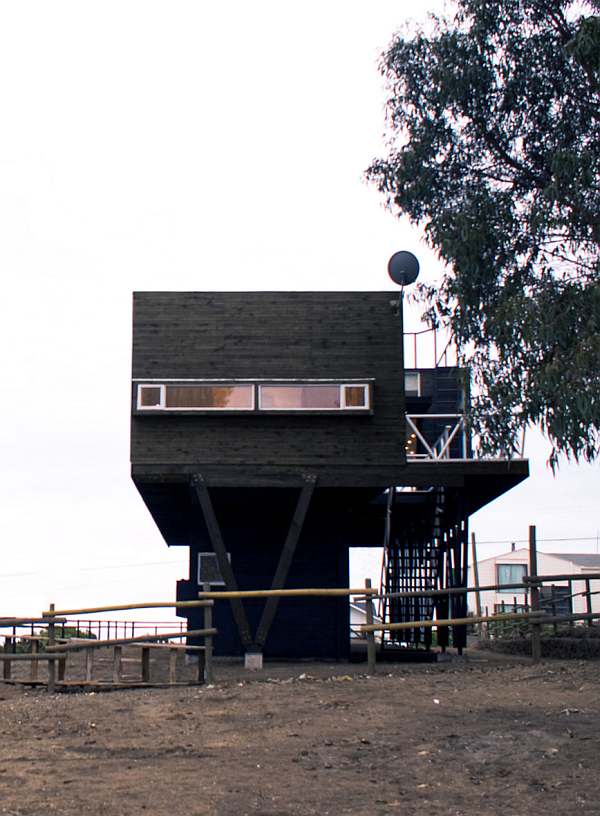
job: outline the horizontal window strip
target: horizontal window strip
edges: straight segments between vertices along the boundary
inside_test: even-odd
[[[347,381],[302,381],[292,380],[285,382],[280,380],[264,382],[258,380],[239,382],[174,381],[164,380],[159,383],[155,381],[138,382],[136,406],[138,411],[192,411],[262,411],[289,412],[332,411],[336,412],[351,411],[369,411],[371,402],[369,381],[357,383]]]

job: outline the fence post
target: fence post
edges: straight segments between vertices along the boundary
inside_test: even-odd
[[[588,615],[592,615],[592,604],[590,584],[590,579],[585,579],[585,586],[586,608]],[[593,621],[591,617],[587,620],[587,626],[589,627],[593,626]]]
[[[94,653],[93,647],[88,647],[85,649],[86,657],[86,683],[91,683],[93,679]]]
[[[48,662],[48,694],[55,694],[55,667],[56,665],[54,660],[50,659]],[[54,617],[51,617],[52,622],[48,624],[48,645],[51,646],[55,645],[55,626]],[[50,604],[50,614],[54,613],[55,608],[55,604]]]
[[[532,649],[532,659],[533,663],[539,663],[541,659],[541,623],[532,621],[531,639]],[[530,576],[537,576],[536,526],[529,526],[529,560]],[[540,608],[540,593],[538,585],[532,584],[530,588],[530,608],[532,612],[537,612]]]
[[[3,680],[11,680],[11,661],[5,660],[3,663]],[[6,635],[4,641],[4,653],[8,653],[12,652],[12,645],[13,639],[11,635]]]
[[[37,680],[38,661],[32,660],[31,664],[30,673],[30,679],[33,681]],[[31,651],[32,655],[38,653],[38,644],[37,640],[35,640],[33,634],[30,642],[31,646]]]
[[[169,648],[169,684],[174,684],[176,681],[176,668],[178,652],[178,648]]]
[[[376,660],[375,637],[373,630],[366,633],[367,649],[367,674],[371,675],[376,673]],[[373,625],[373,605],[370,591],[365,593],[366,607],[366,620],[368,625]],[[365,587],[367,590],[371,589],[371,579],[365,579]]]
[[[205,635],[204,640],[205,651],[204,652],[204,678],[205,684],[209,685],[213,683],[213,670],[212,651],[213,635]],[[207,630],[212,628],[212,606],[208,605],[204,607],[204,628]],[[203,592],[210,592],[210,583],[203,583]],[[198,656],[199,665],[201,661],[201,652]],[[200,672],[197,680],[200,680]]]
[[[142,678],[142,682],[146,683],[150,683],[150,648],[143,646],[142,647],[141,664]]]
[[[476,607],[476,616],[481,618],[481,597],[479,589],[479,578],[477,557],[476,544],[476,538],[475,533],[471,533],[472,562],[473,564],[473,582],[476,589],[475,595]],[[483,637],[483,624],[480,624],[480,637]]]
[[[66,657],[58,660],[58,682],[64,682],[66,673]]]
[[[116,644],[113,648],[113,683],[118,684],[122,683],[122,646]]]

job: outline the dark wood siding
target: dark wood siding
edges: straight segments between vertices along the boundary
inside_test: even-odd
[[[236,415],[232,413],[190,416],[157,414],[132,417],[132,463],[137,464],[226,465],[303,467],[400,465],[405,459],[405,444],[402,339],[402,321],[390,305],[391,293],[283,293],[202,293],[151,292],[134,294],[133,379],[179,378],[334,379],[373,378],[373,413],[359,416],[340,413],[325,415]]]
[[[215,490],[211,491],[214,507],[239,588],[244,590],[263,589],[271,585],[298,496],[298,490]],[[291,599],[281,599],[264,650],[267,657],[311,657],[333,659],[347,659],[349,646],[349,599],[298,597]],[[347,587],[349,582],[346,531],[350,526],[346,490],[329,497],[321,496],[311,504],[286,582],[286,588],[327,587]],[[195,600],[201,588],[197,583],[197,553],[213,551],[199,507],[191,509],[197,521],[190,531],[190,579],[177,583],[177,600]],[[217,601],[213,610],[213,622],[219,633],[214,640],[215,653],[227,655],[243,654],[243,648],[228,601]],[[244,605],[252,634],[256,634],[266,599],[245,599]],[[202,610],[186,610],[180,614],[188,618],[189,628],[202,628]]]

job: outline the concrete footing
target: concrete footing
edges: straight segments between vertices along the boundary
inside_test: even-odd
[[[263,669],[263,657],[262,653],[246,653],[244,660],[244,669]]]

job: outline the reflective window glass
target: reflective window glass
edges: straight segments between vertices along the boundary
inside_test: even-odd
[[[264,410],[328,410],[340,408],[340,385],[325,385],[311,384],[309,385],[268,385],[260,386],[259,409]]]
[[[346,407],[359,407],[361,408],[366,406],[366,387],[361,385],[361,386],[344,386],[345,398],[344,402]]]
[[[209,385],[196,385],[186,386],[166,386],[166,408],[193,409],[252,409],[252,385],[225,386]]]
[[[497,582],[499,585],[506,584],[511,584],[522,583],[524,578],[527,574],[527,565],[523,564],[497,564]],[[506,592],[513,593],[513,594],[519,590],[511,589],[501,589],[497,592]]]
[[[139,386],[139,407],[144,408],[152,408],[161,406],[161,386]]]
[[[415,371],[407,371],[405,374],[405,394],[411,396],[421,396],[420,381],[420,373]]]

